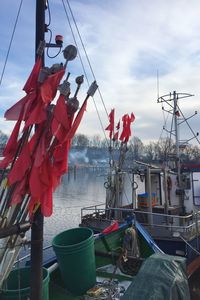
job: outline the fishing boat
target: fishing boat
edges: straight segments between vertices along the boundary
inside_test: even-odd
[[[188,146],[188,141],[180,141],[180,126],[186,123],[191,130],[193,137],[188,140],[195,138],[199,145],[198,132],[196,135],[190,125],[188,120],[191,116],[186,118],[180,108],[179,101],[183,98],[191,97],[191,94],[180,93],[174,92],[158,98],[157,102],[162,104],[162,109],[167,112],[172,116],[172,120],[170,130],[165,129],[170,133],[170,139],[167,140],[170,153],[165,153],[165,160],[158,165],[145,163],[141,161],[133,161],[128,167],[124,164],[127,151],[127,140],[121,142],[118,159],[112,160],[112,146],[111,151],[110,169],[107,180],[104,185],[106,189],[106,201],[102,204],[83,208],[81,226],[87,226],[98,232],[115,220],[122,222],[128,217],[133,217],[144,226],[160,248],[165,253],[185,257],[187,261],[188,275],[192,282],[199,273],[200,236],[199,229],[199,184],[200,174],[199,169],[195,164],[192,168],[181,162],[181,148]],[[114,122],[114,117],[112,116],[108,128],[110,132],[111,143],[115,142]],[[198,288],[195,287],[195,293],[199,294]],[[164,104],[169,106],[168,111],[164,106]],[[172,137],[175,138],[173,143]]]
[[[29,299],[34,300],[63,299],[67,300],[74,299],[92,299],[118,299],[136,294],[135,289],[139,286],[132,283],[134,276],[141,282],[141,278],[149,267],[147,262],[158,265],[158,261],[163,265],[170,261],[170,272],[163,277],[164,282],[168,282],[169,277],[173,279],[164,291],[168,294],[169,286],[174,286],[174,280],[179,270],[184,292],[182,299],[190,299],[186,273],[184,267],[185,260],[167,256],[156,244],[149,233],[135,218],[135,214],[126,214],[131,210],[113,207],[115,218],[114,223],[111,215],[106,213],[110,226],[104,226],[103,230],[94,237],[92,229],[85,227],[72,229],[58,234],[53,241],[53,247],[57,257],[45,262],[43,258],[43,218],[52,215],[52,193],[59,183],[61,177],[67,170],[67,158],[71,141],[82,119],[89,98],[93,96],[98,87],[96,81],[90,85],[80,109],[77,97],[83,81],[83,76],[78,76],[75,81],[77,86],[72,97],[69,80],[70,74],[65,72],[69,64],[77,55],[77,47],[70,45],[63,49],[64,63],[55,63],[49,67],[45,66],[44,57],[45,49],[56,48],[60,54],[63,44],[63,39],[61,35],[57,35],[54,43],[45,41],[45,32],[51,29],[45,23],[45,9],[49,9],[49,3],[42,0],[36,0],[36,55],[35,64],[23,89],[26,95],[5,112],[5,118],[16,122],[12,133],[3,152],[4,157],[0,164],[2,169],[0,199],[0,299]],[[31,244],[30,267],[18,268],[17,263],[21,248],[26,244]],[[153,267],[148,276],[151,280],[155,276]],[[26,238],[26,234],[31,228],[31,238],[29,242]],[[123,291],[116,280],[127,283],[122,285]],[[117,215],[126,215],[122,222]],[[126,148],[126,143],[122,143],[122,150]],[[52,103],[57,94],[56,104]],[[128,121],[133,122],[133,114]],[[66,79],[62,80],[66,73]],[[125,291],[128,286],[127,295]]]

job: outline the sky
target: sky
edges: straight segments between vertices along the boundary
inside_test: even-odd
[[[199,110],[200,88],[200,0],[194,0],[95,0],[69,0],[80,33],[104,102],[107,112],[114,108],[116,124],[123,114],[134,112],[136,119],[132,126],[132,135],[140,138],[143,142],[156,141],[161,135],[164,120],[161,106],[157,101],[157,97],[176,91],[180,93],[189,93],[195,96],[181,100],[182,109],[187,117]],[[23,2],[3,79],[0,88],[0,130],[9,134],[14,126],[13,122],[5,121],[4,112],[24,95],[22,89],[34,63],[35,1],[23,1]],[[18,9],[20,4],[20,0],[1,0],[0,19],[0,74],[1,74],[13,29]],[[108,124],[108,118],[98,92],[94,99],[98,111],[97,115],[93,99],[89,101],[86,113],[78,132],[89,135],[100,135],[104,137],[102,127],[105,128]],[[74,43],[61,0],[50,0],[51,20],[50,28],[54,36],[60,34],[64,36],[64,46]],[[83,73],[79,58],[68,64],[68,69],[71,74],[71,81],[74,82],[75,77]],[[194,132],[198,132],[200,117],[198,113],[190,122]],[[93,82],[93,76],[87,63],[87,59],[83,56],[82,58],[89,82]],[[56,59],[46,59],[46,65],[50,66],[54,63],[65,61],[61,53]],[[81,104],[84,99],[87,88],[86,79],[78,98]],[[181,140],[190,138],[189,133],[184,127],[181,132]],[[80,53],[84,54],[77,34],[75,31],[76,40]],[[49,41],[49,34],[46,34],[46,40]],[[49,52],[54,55],[54,49]],[[74,85],[72,83],[72,95]],[[99,122],[98,113],[101,120]]]

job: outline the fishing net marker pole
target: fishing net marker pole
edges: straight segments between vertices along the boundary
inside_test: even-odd
[[[31,260],[30,295],[30,300],[42,300],[42,294],[43,274],[43,270],[42,266],[43,262],[43,238],[44,218],[41,212],[40,208],[38,208],[34,215],[31,230]],[[41,41],[44,41],[45,33],[45,0],[36,0],[36,21],[35,52],[35,61],[37,58],[37,50]],[[42,65],[44,65],[44,54],[42,54]]]
[[[35,213],[34,213],[31,231],[31,283],[30,288],[31,291],[30,296],[30,300],[42,300],[43,273],[43,236],[44,222],[44,218],[39,207]],[[47,32],[48,27],[45,23],[45,17],[46,1],[42,0],[36,0],[36,36],[35,51],[36,55],[35,56],[35,60],[37,60],[37,51],[41,41],[45,41],[45,32]],[[73,45],[69,45],[63,52],[64,57],[66,61],[64,68],[66,68],[68,62],[75,58],[77,53],[76,49]],[[56,40],[56,44],[49,44],[51,43],[46,44],[47,49],[51,47],[55,47],[62,48],[62,36],[56,36],[60,40]],[[42,56],[42,66],[44,66],[44,53]]]

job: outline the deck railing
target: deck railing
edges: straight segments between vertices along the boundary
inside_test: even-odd
[[[82,208],[81,213],[81,221],[87,218],[91,218],[93,217],[99,219],[107,219],[108,213],[113,212],[113,220],[114,218],[114,213],[120,213],[120,216],[125,217],[131,214],[138,221],[143,225],[149,229],[153,234],[165,234],[172,237],[178,237],[179,235],[183,236],[188,239],[199,235],[200,231],[200,212],[192,213],[194,214],[189,214],[184,216],[164,214],[162,213],[155,213],[146,211],[142,211],[126,208],[105,208],[105,204],[100,204],[98,205],[90,206]]]

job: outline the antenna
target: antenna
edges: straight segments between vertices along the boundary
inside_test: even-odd
[[[159,71],[157,68],[157,99],[159,99]]]
[[[193,116],[197,115],[197,114],[196,110],[191,116],[187,117],[186,118],[179,105],[180,98],[181,99],[182,99],[194,96],[194,95],[186,93],[178,93],[175,91],[171,93],[162,96],[157,99],[157,102],[162,104],[166,104],[166,108],[162,107],[162,110],[166,112],[172,116],[172,122],[171,126],[169,130],[165,127],[163,129],[170,134],[171,137],[174,136],[176,151],[176,153],[171,156],[175,158],[176,164],[176,166],[178,161],[179,163],[180,157],[180,150],[187,146],[189,142],[193,139],[197,139],[196,140],[200,145],[200,141],[198,137],[199,133],[195,133],[190,125],[188,120],[192,118]],[[186,124],[191,133],[192,137],[188,139],[184,140],[180,140],[180,128],[182,124]],[[180,164],[177,168],[178,169],[180,168]]]

